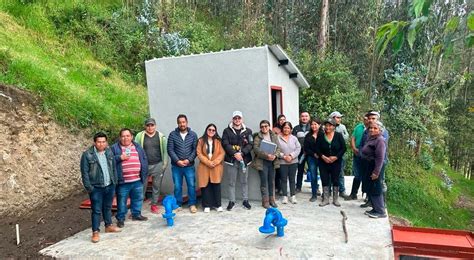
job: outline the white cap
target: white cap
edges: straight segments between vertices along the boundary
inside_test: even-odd
[[[232,119],[233,118],[237,116],[241,117],[242,119],[243,115],[241,111],[234,111],[232,115]]]
[[[336,111],[332,112],[329,116],[330,118],[339,117],[343,117],[343,116],[340,112]]]

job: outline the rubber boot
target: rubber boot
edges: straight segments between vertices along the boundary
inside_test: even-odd
[[[341,205],[338,201],[339,195],[339,187],[334,186],[333,189],[333,204],[338,207],[342,206]]]
[[[274,208],[278,208],[278,206],[275,201],[275,197],[274,196],[270,196],[269,198],[269,202],[270,206]]]
[[[329,204],[329,186],[324,186],[323,189],[323,201],[318,205],[321,206],[325,206]]]
[[[357,195],[361,182],[359,179],[354,178],[353,182],[350,196],[347,198],[344,199],[346,200],[357,200]]]
[[[269,200],[268,196],[263,196],[262,199],[262,207],[265,207],[263,208],[268,209],[270,207]]]

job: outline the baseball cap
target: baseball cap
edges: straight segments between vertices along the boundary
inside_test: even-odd
[[[374,110],[371,110],[367,112],[365,116],[376,115],[379,119],[380,117],[380,113]]]
[[[145,120],[145,125],[152,124],[156,125],[156,122],[154,118],[149,118]]]
[[[233,118],[237,116],[241,117],[242,119],[243,115],[241,111],[234,111],[232,115],[232,119]]]
[[[332,112],[329,116],[330,118],[339,117],[343,117],[343,116],[340,112],[336,111]]]
[[[334,118],[330,117],[331,118],[327,118],[324,122],[324,124],[328,123],[334,126],[338,125],[337,124]]]

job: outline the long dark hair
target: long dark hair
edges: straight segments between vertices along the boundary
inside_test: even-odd
[[[313,129],[312,131],[311,124],[314,122],[321,126],[319,127],[318,132],[319,133],[323,132],[321,125],[322,125],[322,121],[317,117],[315,117],[311,118],[311,119],[308,124],[309,124],[309,133],[308,131],[307,136],[310,136],[314,134]]]
[[[278,129],[282,130],[283,126],[282,124],[281,126],[279,122],[281,118],[285,118],[286,121],[286,116],[284,114],[280,114],[279,116],[278,114],[277,121],[275,123],[275,127],[280,128]]]
[[[205,145],[204,147],[203,145],[203,152],[207,154],[208,154],[208,151],[205,151],[205,147],[207,147],[208,139],[207,131],[210,127],[214,127],[216,131],[214,136],[212,138],[213,141],[217,139],[217,140],[221,140],[221,138],[218,133],[216,125],[212,123],[211,123],[207,125],[203,134],[200,139],[202,139]],[[214,150],[214,147],[213,148]]]

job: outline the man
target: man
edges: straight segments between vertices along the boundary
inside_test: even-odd
[[[145,130],[138,133],[135,138],[135,142],[139,143],[144,148],[148,163],[148,176],[152,176],[152,187],[151,212],[155,214],[159,214],[158,201],[160,194],[160,190],[163,177],[168,164],[167,139],[162,133],[156,130],[156,122],[154,118],[148,118],[145,122]],[[144,196],[146,192],[148,177],[147,179],[146,177],[144,185]]]
[[[383,128],[382,136],[383,136],[385,143],[385,150],[386,148],[385,154],[384,163],[380,172],[380,176],[382,179],[383,191],[383,193],[384,201],[386,196],[387,188],[385,181],[385,173],[384,173],[386,165],[388,162],[388,153],[387,151],[388,147],[389,133],[387,129]],[[366,114],[368,124],[375,123],[375,122],[380,121],[380,113],[374,110],[369,110]],[[362,148],[367,140],[368,136],[368,129],[365,129],[365,130],[362,136],[360,146],[358,147]],[[369,207],[373,204],[371,204],[370,200],[366,200],[366,202],[365,203],[360,206],[364,208]],[[363,193],[364,191],[364,183],[363,185]]]
[[[351,193],[346,200],[356,200],[358,191],[361,183],[361,177],[362,179],[361,173],[362,169],[360,168],[362,167],[359,155],[360,144],[363,134],[365,130],[368,126],[368,120],[367,116],[364,116],[363,123],[359,123],[354,129],[352,133],[350,145],[353,152],[353,162],[352,169],[354,178],[352,186]]]
[[[174,186],[174,194],[178,204],[181,208],[183,201],[182,193],[183,177],[187,180],[186,181],[189,199],[189,208],[191,213],[197,213],[196,202],[197,204],[195,181],[196,180],[195,173],[194,161],[197,155],[196,153],[197,141],[197,134],[188,127],[188,121],[186,115],[180,114],[177,118],[177,128],[169,134],[167,149],[169,155],[171,159],[171,167]]]
[[[349,134],[344,124],[342,124],[342,119],[343,115],[339,112],[335,111],[331,113],[329,117],[334,119],[336,122],[336,126],[335,131],[340,133],[342,134],[345,141],[346,143],[349,139]],[[345,166],[345,161],[343,157],[341,164],[341,171],[339,177],[339,196],[344,198],[345,199],[349,198],[349,197],[345,192],[344,170]]]
[[[243,115],[241,111],[234,111],[232,115],[232,120],[226,129],[224,129],[222,137],[222,142],[225,152],[226,152],[224,160],[225,164],[225,171],[229,178],[229,203],[227,207],[227,211],[231,211],[235,205],[235,185],[238,175],[239,177],[242,190],[243,203],[243,207],[250,210],[251,206],[248,201],[248,183],[247,185],[248,175],[247,166],[252,160],[251,152],[253,147],[253,143],[252,130],[243,124]]]
[[[116,217],[118,221],[118,227],[124,227],[125,216],[128,210],[126,204],[128,196],[131,202],[130,208],[133,221],[147,221],[147,217],[142,216],[141,212],[143,201],[143,184],[146,180],[148,165],[146,155],[142,147],[137,143],[133,141],[133,136],[131,130],[127,128],[121,129],[119,134],[120,140],[111,147],[115,157],[115,163],[117,171],[118,180],[117,195],[117,203],[118,209]]]
[[[306,135],[309,131],[310,129],[310,125],[308,124],[310,120],[310,116],[308,112],[305,111],[300,113],[299,125],[298,125],[293,128],[292,135],[296,136],[301,146],[301,151],[298,157],[298,168],[296,186],[296,192],[301,192],[303,176],[304,174],[304,168],[306,163],[306,159],[304,153],[304,139]]]
[[[117,174],[115,168],[114,157],[112,152],[108,146],[106,134],[99,132],[94,135],[94,144],[82,154],[80,166],[83,185],[89,195],[91,203],[92,236],[91,241],[95,243],[99,242],[100,221],[101,213],[105,223],[105,232],[119,232],[122,230],[112,224],[112,217],[111,208],[117,182]]]

